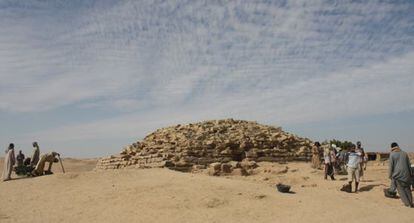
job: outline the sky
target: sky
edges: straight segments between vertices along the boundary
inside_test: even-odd
[[[317,141],[335,138],[354,142],[360,140],[367,151],[387,151],[391,142],[397,141],[403,150],[414,151],[414,0],[373,1],[375,0],[351,1],[288,0],[238,1],[193,0],[186,1],[161,0],[0,0],[0,147],[6,148],[11,141],[26,154],[31,150],[31,142],[38,141],[42,151],[58,150],[63,156],[78,157],[98,157],[118,153],[123,146],[133,143],[158,128],[183,123],[214,119],[229,118],[250,120],[269,125],[280,126],[287,131]]]

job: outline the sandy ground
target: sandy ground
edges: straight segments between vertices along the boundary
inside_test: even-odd
[[[414,218],[414,209],[404,207],[399,199],[384,198],[382,190],[389,184],[386,178],[387,166],[370,165],[361,186],[362,191],[357,194],[349,194],[338,190],[346,181],[345,176],[337,176],[337,181],[323,180],[322,171],[312,170],[307,163],[272,164],[264,163],[256,170],[257,174],[249,177],[234,176],[224,177],[212,177],[202,173],[183,173],[162,169],[120,170],[110,171],[93,171],[95,160],[85,160],[65,159],[64,163],[67,173],[61,173],[59,165],[54,166],[55,175],[12,180],[0,183],[0,222],[168,222],[377,222],[412,222]],[[280,194],[273,186],[279,182],[291,184],[294,194]],[[0,168],[4,168],[1,161]]]

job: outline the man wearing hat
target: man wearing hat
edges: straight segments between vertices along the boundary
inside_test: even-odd
[[[393,142],[391,145],[391,151],[389,159],[389,177],[392,182],[396,187],[401,199],[405,206],[413,208],[414,207],[413,202],[412,194],[410,189],[410,185],[412,181],[413,174],[411,170],[411,166],[409,158],[406,152],[402,151],[399,147],[397,143]]]

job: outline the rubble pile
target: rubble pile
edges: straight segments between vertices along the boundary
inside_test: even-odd
[[[142,140],[125,147],[119,155],[115,155],[101,159],[97,165],[97,169],[143,168],[164,167],[181,171],[190,171],[210,167],[209,172],[213,175],[220,175],[220,173],[231,173],[234,169],[242,173],[246,170],[254,168],[256,162],[265,161],[274,162],[297,161],[306,161],[310,160],[312,143],[309,139],[301,138],[289,133],[285,132],[279,127],[275,127],[259,124],[255,122],[229,119],[224,120],[218,120],[206,121],[192,124],[180,125],[159,129],[147,136]]]

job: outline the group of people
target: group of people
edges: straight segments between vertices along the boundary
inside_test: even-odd
[[[358,192],[358,188],[360,180],[366,169],[367,156],[359,141],[347,151],[333,144],[323,149],[319,142],[315,142],[312,151],[312,167],[316,169],[320,169],[323,163],[324,171],[324,177],[325,181],[329,177],[335,181],[334,172],[348,174],[348,192],[352,192],[352,183],[355,182],[355,192]],[[59,162],[60,154],[55,152],[46,153],[40,156],[40,150],[37,142],[33,142],[33,152],[31,157],[26,158],[20,149],[18,156],[15,156],[14,145],[12,142],[7,149],[4,161],[4,166],[2,178],[3,181],[11,180],[11,174],[14,169],[18,174],[20,170],[28,170],[23,172],[30,176],[39,176],[45,174],[52,174],[51,170],[53,162]],[[398,193],[405,206],[410,207],[414,207],[411,189],[414,185],[414,169],[411,165],[410,160],[406,152],[401,150],[397,143],[393,142],[391,145],[391,150],[389,158],[389,172],[388,176],[391,181],[389,190],[389,193]],[[48,169],[45,171],[44,169],[46,162],[49,163]]]
[[[6,152],[4,163],[4,167],[2,176],[2,180],[5,181],[11,180],[12,171],[14,170],[18,175],[24,174],[30,176],[39,176],[44,174],[48,174],[52,173],[51,170],[53,162],[59,162],[60,154],[55,152],[46,153],[40,156],[40,151],[39,146],[37,142],[32,142],[33,148],[32,156],[25,158],[25,156],[20,149],[16,157],[15,154],[15,145],[11,142],[9,145],[5,152]],[[45,172],[44,169],[46,163],[49,163],[48,169]]]
[[[324,177],[325,181],[329,176],[332,180],[335,180],[335,173],[346,173],[350,172],[354,174],[356,179],[360,180],[359,179],[363,174],[363,172],[366,168],[366,162],[367,160],[365,152],[362,147],[361,142],[357,141],[356,146],[352,146],[349,151],[345,149],[338,147],[334,144],[329,145],[323,149],[319,142],[315,142],[312,151],[312,167],[316,169],[320,169],[323,163],[324,173]]]
[[[326,181],[328,176],[333,180],[335,180],[335,172],[349,175],[348,176],[348,185],[344,185],[348,188],[344,191],[352,192],[352,183],[355,182],[355,192],[358,192],[358,188],[360,180],[366,170],[367,156],[359,140],[356,144],[351,146],[348,151],[333,144],[322,149],[320,142],[315,142],[312,151],[312,167],[319,170],[323,162],[324,165],[324,177]],[[408,207],[414,207],[411,189],[414,185],[414,167],[411,166],[409,157],[406,152],[402,151],[396,142],[391,143],[391,150],[389,160],[389,176],[391,187],[387,190],[391,193],[396,193],[397,190],[404,205]]]

